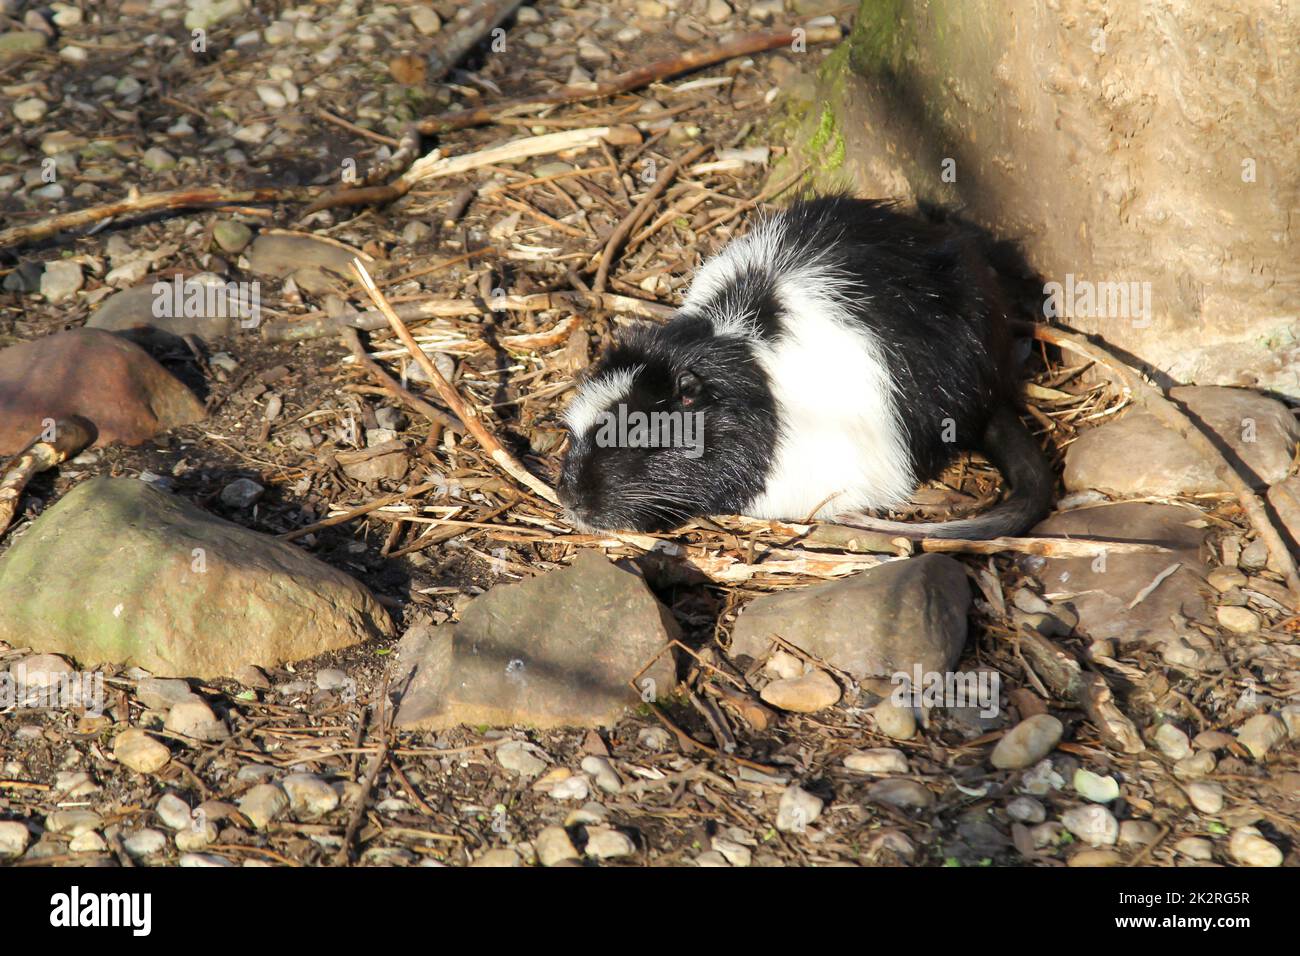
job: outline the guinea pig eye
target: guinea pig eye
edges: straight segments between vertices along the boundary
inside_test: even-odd
[[[703,395],[704,389],[703,381],[691,371],[684,371],[677,377],[676,388],[677,395],[682,405],[688,407],[694,404]]]

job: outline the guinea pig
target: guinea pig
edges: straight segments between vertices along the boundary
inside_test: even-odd
[[[557,492],[569,520],[580,529],[667,530],[696,517],[732,513],[791,521],[832,520],[905,534],[981,538],[1021,533],[1048,510],[1054,487],[1053,474],[1037,442],[1019,419],[1005,295],[978,236],[965,227],[904,214],[889,203],[833,195],[800,202],[762,220],[703,264],[670,322],[635,326],[597,361],[564,413],[569,443]],[[975,518],[929,523],[881,521],[862,513],[903,506],[920,482],[934,479],[961,449],[980,450],[1012,486],[1008,498]]]

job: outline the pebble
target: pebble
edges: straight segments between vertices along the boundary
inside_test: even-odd
[[[69,849],[75,853],[95,853],[107,850],[107,844],[101,836],[93,831],[89,831],[77,835],[69,842]]]
[[[874,783],[868,789],[866,795],[868,800],[904,809],[925,810],[934,804],[934,796],[930,790],[918,782],[904,778],[891,778]]]
[[[638,732],[637,745],[653,752],[664,752],[671,744],[672,738],[668,731],[662,727],[657,726],[649,728],[645,728]]]
[[[993,766],[999,769],[1019,769],[1029,767],[1042,759],[1054,749],[1061,739],[1064,728],[1059,719],[1047,714],[1037,714],[1022,721],[1006,733],[993,749],[990,759]]]
[[[317,688],[323,691],[331,691],[343,689],[349,686],[351,679],[347,673],[339,669],[333,668],[323,668],[316,673],[315,680]]]
[[[573,844],[565,828],[558,826],[548,826],[541,831],[534,842],[534,846],[538,859],[544,867],[550,867],[567,860],[578,860],[580,856]]]
[[[1197,837],[1185,837],[1177,842],[1174,847],[1176,851],[1192,859],[1200,861],[1210,861],[1213,857],[1213,845],[1210,840]]]
[[[1043,822],[1046,818],[1046,811],[1042,803],[1032,797],[1020,796],[1009,801],[1006,807],[1007,816],[1018,822],[1030,825],[1035,825]]]
[[[264,38],[268,45],[274,46],[284,44],[293,38],[293,26],[286,21],[278,20],[268,26],[263,32]]]
[[[611,794],[616,794],[621,792],[623,785],[621,779],[609,760],[601,756],[591,755],[584,758],[581,763],[581,769],[592,777],[599,788]]]
[[[442,21],[436,11],[426,6],[418,6],[410,11],[410,19],[413,25],[422,35],[429,36],[438,33],[442,28]]]
[[[1123,864],[1122,856],[1114,850],[1100,848],[1092,848],[1077,851],[1067,860],[1067,867],[1084,867],[1088,868],[1099,867],[1119,866]]]
[[[218,719],[206,702],[196,697],[174,705],[168,713],[164,725],[166,730],[192,739],[211,742],[227,739],[231,735],[224,722]]]
[[[729,865],[736,867],[750,867],[752,860],[752,851],[742,843],[722,837],[714,837],[711,841],[712,849],[720,854]]]
[[[132,770],[141,773],[155,773],[169,763],[171,754],[167,746],[156,739],[140,728],[131,728],[119,734],[114,740],[113,753],[118,762]]]
[[[25,824],[17,821],[0,821],[0,859],[12,859],[22,856],[30,839],[30,833]]]
[[[277,87],[266,84],[259,84],[256,88],[256,93],[264,105],[273,110],[282,110],[288,105],[286,95]]]
[[[782,710],[798,713],[812,713],[831,707],[839,701],[842,693],[839,685],[830,675],[819,669],[814,669],[807,674],[791,679],[778,679],[766,685],[760,695],[763,701]],[[913,719],[913,732],[915,723]]]
[[[1283,861],[1283,855],[1281,850],[1263,837],[1254,826],[1237,828],[1232,834],[1229,842],[1228,851],[1235,861],[1243,865],[1258,867],[1280,867]]]
[[[587,829],[587,841],[584,851],[587,856],[597,859],[609,859],[630,856],[636,852],[635,844],[628,835],[619,830],[606,827],[596,827]]]
[[[25,124],[34,124],[40,121],[46,114],[48,107],[44,100],[34,97],[16,101],[12,108],[13,115],[21,122]]]
[[[1187,734],[1173,724],[1165,723],[1158,728],[1154,736],[1154,741],[1158,749],[1166,756],[1176,761],[1184,758],[1191,754],[1191,748]]]
[[[729,865],[725,858],[720,852],[714,851],[708,851],[697,856],[694,861],[697,866],[709,868],[727,868]]]
[[[231,220],[220,220],[213,226],[213,238],[218,247],[229,253],[236,254],[242,251],[252,239],[252,230],[245,224]]]
[[[532,753],[529,745],[521,741],[512,741],[501,745],[495,749],[495,755],[498,762],[502,767],[526,777],[532,777],[540,775],[546,768],[546,762]]]
[[[1207,575],[1206,580],[1216,591],[1223,592],[1236,588],[1243,587],[1247,584],[1248,580],[1245,574],[1235,567],[1221,566],[1213,569]]]
[[[1188,778],[1205,776],[1213,772],[1216,766],[1216,758],[1211,750],[1203,750],[1181,759],[1176,762],[1173,769],[1175,775],[1181,778]]]
[[[564,823],[565,827],[584,826],[604,823],[608,818],[608,811],[601,805],[593,802],[589,802],[570,812],[566,817]]]
[[[1217,815],[1223,809],[1224,798],[1221,786],[1215,783],[1202,781],[1196,781],[1187,785],[1185,789],[1188,799],[1195,808],[1202,813],[1210,815]]]
[[[1012,600],[1015,607],[1029,614],[1046,614],[1050,612],[1050,606],[1038,595],[1028,588],[1022,587],[1014,592]]]
[[[239,809],[250,821],[256,829],[263,829],[280,815],[289,805],[288,797],[281,788],[273,784],[260,784],[252,788],[238,800]]]
[[[155,172],[161,172],[175,167],[177,163],[176,158],[166,150],[160,147],[150,147],[143,155],[141,161],[146,168]]]
[[[551,789],[551,796],[557,800],[586,800],[590,794],[590,788],[588,778],[582,774],[575,774],[555,784]]]
[[[730,18],[733,13],[731,6],[724,0],[709,0],[705,13],[705,17],[710,23],[717,24],[721,24]]]
[[[1289,705],[1280,710],[1280,717],[1287,732],[1288,738],[1293,740],[1300,739],[1300,705]]]
[[[853,772],[873,774],[907,773],[910,768],[906,757],[900,750],[888,748],[876,748],[866,750],[856,751],[845,756],[842,762],[845,768]]]
[[[1249,634],[1258,631],[1260,622],[1258,616],[1248,608],[1236,606],[1217,606],[1216,611],[1216,616],[1220,625],[1235,633],[1242,634]]]
[[[1263,760],[1271,748],[1287,738],[1287,728],[1281,719],[1270,714],[1259,714],[1246,721],[1236,732],[1237,740],[1248,749],[1255,760]]]
[[[138,681],[135,690],[137,698],[150,710],[165,711],[182,702],[193,699],[198,699],[185,680],[148,677]]]
[[[885,700],[875,706],[871,711],[875,721],[877,730],[884,735],[897,740],[908,740],[915,736],[917,729],[917,720],[910,706],[897,706],[893,701]]]
[[[803,832],[807,825],[815,821],[820,815],[824,806],[824,800],[808,792],[796,784],[791,784],[783,792],[779,802],[776,826],[779,831],[799,833]]]
[[[291,810],[298,818],[312,818],[322,816],[334,810],[339,804],[339,795],[330,784],[314,774],[306,773],[294,773],[284,777],[280,784],[287,795]]]
[[[102,825],[102,819],[99,814],[88,810],[60,810],[51,813],[46,817],[45,824],[46,830],[51,833],[65,833],[71,836],[76,836],[96,829]]]
[[[1064,779],[1054,768],[1050,759],[1044,759],[1021,776],[1020,788],[1023,792],[1039,796],[1045,795],[1051,791],[1062,789],[1065,783]]]
[[[158,802],[155,808],[155,812],[162,823],[171,829],[179,831],[191,827],[193,820],[191,809],[185,801],[173,793],[166,793]]]
[[[196,818],[190,827],[177,831],[174,839],[177,849],[183,853],[202,850],[217,840],[218,836],[218,830],[215,824],[203,818]]]
[[[471,862],[470,866],[474,868],[511,868],[523,866],[522,860],[517,851],[511,848],[495,848],[483,852]]]
[[[1160,827],[1150,821],[1126,820],[1120,824],[1118,841],[1120,845],[1147,845],[1155,841],[1160,833]]]
[[[1099,775],[1080,767],[1074,774],[1073,782],[1074,790],[1087,799],[1096,803],[1109,803],[1119,796],[1120,790],[1118,782],[1112,777]]]
[[[236,865],[231,861],[213,854],[195,853],[185,853],[178,859],[178,866],[186,868],[210,868],[233,867]]]
[[[61,800],[69,800],[74,799],[98,792],[100,788],[86,771],[63,771],[56,773],[54,789]]]
[[[125,834],[122,840],[123,848],[130,857],[138,859],[156,855],[165,851],[167,844],[167,837],[163,832],[153,828],[145,828]]]
[[[259,483],[247,478],[239,478],[229,483],[222,488],[220,495],[221,502],[228,507],[239,509],[246,508],[250,506],[261,498],[265,489]]]
[[[68,260],[58,260],[47,263],[40,279],[40,293],[48,302],[55,303],[68,299],[81,289],[84,283],[81,264]]]
[[[1235,739],[1231,734],[1216,730],[1208,730],[1200,733],[1192,740],[1192,746],[1198,750],[1218,750],[1230,748]]]
[[[1101,805],[1093,804],[1086,806],[1076,807],[1066,811],[1061,818],[1062,824],[1076,837],[1093,846],[1111,845],[1117,842],[1119,833],[1119,824],[1111,812]]]

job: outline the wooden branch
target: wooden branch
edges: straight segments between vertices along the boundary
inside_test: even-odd
[[[513,458],[510,454],[482,424],[476,411],[465,403],[452,384],[443,377],[429,357],[421,350],[402,320],[394,311],[360,260],[354,258],[353,267],[364,288],[377,308],[385,314],[394,332],[419,363],[435,390],[446,405],[463,423],[471,435],[505,473],[549,502],[558,504],[558,500],[553,490],[544,482],[534,476]]]
[[[440,32],[438,44],[427,56],[430,68],[425,78],[425,83],[431,90],[436,83],[448,74],[463,57],[517,10],[523,0],[474,0],[469,8],[460,16],[448,22]]]
[[[356,330],[352,328],[343,328],[341,335],[341,339],[357,361],[386,392],[408,407],[428,420],[431,426],[438,429],[448,429],[460,434],[465,434],[464,426],[458,421],[412,393],[391,377],[366,351]]]
[[[0,249],[19,245],[116,217],[141,215],[161,210],[239,204],[302,200],[312,193],[308,190],[296,188],[263,188],[247,190],[228,190],[204,188],[190,188],[130,197],[124,200],[48,217],[33,223],[0,230]]]
[[[493,123],[499,119],[539,107],[607,98],[734,58],[783,47],[791,47],[797,38],[794,30],[742,34],[729,42],[657,61],[645,67],[629,71],[602,83],[563,87],[559,90],[492,106],[427,118],[418,124],[421,134],[431,135]],[[839,25],[832,24],[804,29],[803,41],[809,45],[838,41],[841,36]]]
[[[943,538],[924,538],[916,541],[923,552],[991,555],[1009,551],[1058,558],[1094,557],[1105,555],[1169,553],[1169,548],[1145,542],[1113,541],[1093,539],[1037,537],[1000,537],[982,540]]]
[[[309,525],[279,535],[278,537],[286,541],[293,540],[354,519],[379,509],[390,506],[443,486],[444,482],[440,479],[411,487],[407,490],[379,498],[338,515],[326,518]]]
[[[712,148],[710,144],[699,144],[670,164],[657,175],[654,182],[632,212],[622,220],[609,237],[602,253],[591,291],[598,294],[603,292],[607,283],[609,269],[615,256],[622,247],[633,230],[647,218],[655,202],[684,166],[694,161]]]
[[[1053,326],[1035,324],[1028,327],[1037,339],[1072,351],[1105,367],[1113,374],[1125,393],[1153,414],[1161,424],[1177,433],[1213,465],[1215,474],[1236,496],[1251,523],[1265,543],[1277,567],[1281,569],[1291,596],[1291,612],[1300,611],[1300,572],[1282,537],[1269,519],[1263,503],[1250,486],[1237,472],[1205,433],[1175,404],[1154,387],[1146,383],[1139,374],[1105,350],[1080,336]]]
[[[95,426],[86,419],[74,416],[54,422],[54,440],[48,441],[38,438],[12,459],[0,482],[0,537],[7,530],[15,514],[24,488],[36,474],[54,466],[78,454],[95,440],[97,433]]]

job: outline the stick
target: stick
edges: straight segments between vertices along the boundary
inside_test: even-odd
[[[38,438],[15,457],[0,481],[0,536],[7,530],[15,514],[23,490],[36,474],[75,456],[94,441],[97,434],[95,426],[84,418],[75,416],[55,421],[53,440],[48,441]]]
[[[202,188],[192,188],[135,196],[116,202],[48,217],[33,223],[0,230],[0,248],[16,246],[100,221],[121,216],[133,216],[165,209],[180,209],[203,206],[302,200],[309,194],[307,190],[290,188],[265,188],[237,191]]]
[[[437,480],[415,486],[403,492],[399,492],[380,498],[337,515],[323,519],[312,524],[278,535],[280,539],[288,541],[346,522],[381,508],[386,507],[435,489],[443,485],[443,481]]]
[[[1300,573],[1284,541],[1270,520],[1260,499],[1207,436],[1180,408],[1143,380],[1139,374],[1104,350],[1081,337],[1056,327],[1035,324],[1030,327],[1034,338],[1070,350],[1107,368],[1114,374],[1125,393],[1152,413],[1160,423],[1174,431],[1213,464],[1216,476],[1233,491],[1245,511],[1250,522],[1265,543],[1271,556],[1282,572],[1292,599],[1290,610],[1300,612]]]
[[[453,418],[412,393],[395,380],[366,352],[355,329],[351,328],[343,328],[341,335],[342,341],[359,363],[382,388],[409,408],[426,418],[434,428],[448,429],[460,434],[464,435],[464,427]]]
[[[460,17],[448,24],[440,35],[440,43],[427,55],[430,69],[424,81],[430,88],[449,73],[458,62],[515,11],[521,4],[523,0],[475,0],[467,11]]]
[[[713,147],[702,143],[674,161],[657,176],[655,181],[632,212],[622,220],[609,238],[603,251],[591,290],[598,294],[604,291],[608,277],[608,272],[614,257],[621,248],[629,235],[646,217],[657,199],[674,179],[681,168],[697,159]]]
[[[698,50],[657,61],[645,67],[629,71],[602,83],[563,87],[557,91],[516,100],[498,105],[427,118],[418,124],[421,134],[430,135],[490,124],[499,119],[530,108],[606,98],[641,88],[655,82],[700,69],[730,59],[777,48],[792,46],[797,38],[793,29],[788,31],[747,33],[719,46]],[[803,39],[807,45],[838,41],[842,34],[837,24],[805,28]]]
[[[962,553],[988,555],[1011,551],[1050,557],[1072,558],[1127,554],[1169,553],[1169,548],[1144,542],[1112,541],[1089,539],[1034,537],[999,537],[983,540],[975,540],[948,538],[925,538],[917,541],[923,552]]]
[[[476,411],[466,404],[452,385],[443,377],[434,364],[418,345],[403,322],[394,311],[360,260],[354,258],[353,267],[366,291],[377,308],[385,314],[394,332],[424,370],[430,382],[444,403],[464,424],[466,428],[502,471],[550,503],[559,503],[555,493],[548,485],[525,470],[483,426]]]

